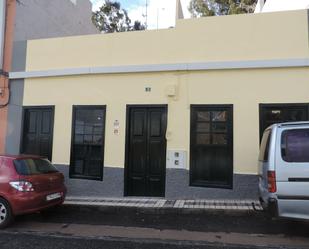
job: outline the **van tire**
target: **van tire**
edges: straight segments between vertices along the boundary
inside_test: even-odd
[[[5,228],[11,224],[14,218],[11,207],[7,200],[4,200],[6,199],[0,197],[0,229],[1,229]]]

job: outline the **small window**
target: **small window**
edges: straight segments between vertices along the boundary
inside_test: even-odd
[[[269,147],[271,134],[271,130],[266,130],[264,133],[261,144],[260,148],[259,161],[263,161],[266,162],[268,161],[269,151]]]
[[[282,133],[281,142],[281,151],[282,159],[287,162],[309,162],[309,129],[293,129],[291,130],[286,130]]]

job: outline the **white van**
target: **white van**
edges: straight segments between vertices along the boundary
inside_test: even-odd
[[[274,216],[302,219],[309,219],[309,122],[295,122],[293,123],[286,123],[276,124],[269,127],[264,131],[260,149],[259,162],[259,190],[260,200],[263,208],[269,211]]]

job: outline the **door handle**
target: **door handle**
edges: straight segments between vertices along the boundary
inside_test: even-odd
[[[288,178],[288,181],[291,182],[309,182],[309,178],[303,178],[299,177],[301,178],[297,178],[293,177],[295,178]]]

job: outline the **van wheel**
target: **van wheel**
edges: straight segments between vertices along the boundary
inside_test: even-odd
[[[1,198],[0,199],[0,229],[2,229],[8,226],[13,220],[13,216],[10,205],[9,204],[5,199]]]

